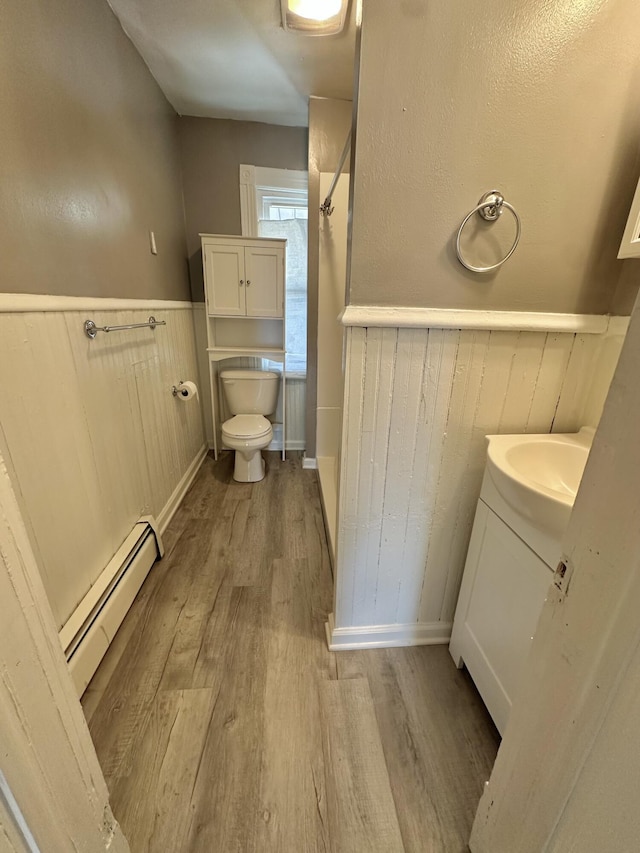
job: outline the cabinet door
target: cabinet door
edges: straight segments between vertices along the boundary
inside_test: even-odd
[[[245,268],[247,277],[246,290],[246,315],[254,317],[284,317],[284,249],[266,246],[258,248],[254,247],[245,249]]]
[[[208,314],[212,315],[233,316],[244,316],[246,312],[245,293],[245,267],[244,248],[240,246],[216,246],[204,246],[204,256],[205,280]]]
[[[551,570],[483,501],[479,500],[451,637],[450,650],[457,663],[464,661],[500,733],[504,731],[514,697],[517,692],[531,643],[553,574]]]

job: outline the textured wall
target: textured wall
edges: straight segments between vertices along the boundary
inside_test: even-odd
[[[386,0],[365,0],[363,14],[353,221],[351,299],[353,303],[598,313],[609,310],[622,266],[616,255],[638,176],[637,150],[640,133],[640,96],[637,35],[640,30],[640,6],[633,0],[574,2],[567,0],[523,0],[515,5],[493,0],[472,6],[440,0],[400,0],[391,16]],[[459,223],[484,191],[498,187],[523,217],[523,238],[515,255],[496,275],[478,276],[464,270],[455,258],[452,242]],[[514,235],[508,212],[494,227],[469,228],[468,255],[478,263],[494,261]],[[619,306],[628,309],[632,300],[628,293],[621,293]]]
[[[239,180],[239,165],[244,164],[284,169],[307,170],[307,129],[269,125],[260,123],[202,118],[182,117],[179,121],[179,131],[188,249],[192,292],[194,301],[204,301],[202,263],[199,233],[241,235]]]
[[[174,113],[104,0],[5,0],[0,21],[0,181],[0,256],[2,260],[0,291],[9,292],[172,299],[188,299],[183,215]],[[149,230],[155,230],[159,254],[155,258],[149,252]]]

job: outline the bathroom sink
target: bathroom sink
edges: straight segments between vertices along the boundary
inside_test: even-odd
[[[488,436],[488,451],[487,470],[498,492],[513,510],[543,532],[554,538],[561,538],[566,528],[588,456],[594,431],[586,427],[574,434],[530,435],[508,435]]]

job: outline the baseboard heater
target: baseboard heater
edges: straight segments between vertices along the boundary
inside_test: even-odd
[[[60,639],[78,695],[82,696],[122,622],[153,563],[163,556],[164,551],[160,535],[154,519],[148,516],[139,521],[72,614],[59,633]]]

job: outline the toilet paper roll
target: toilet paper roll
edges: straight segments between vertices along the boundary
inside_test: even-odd
[[[187,400],[193,397],[198,395],[198,391],[197,387],[195,383],[190,381],[185,381],[180,383],[178,387],[178,398],[182,400]]]

